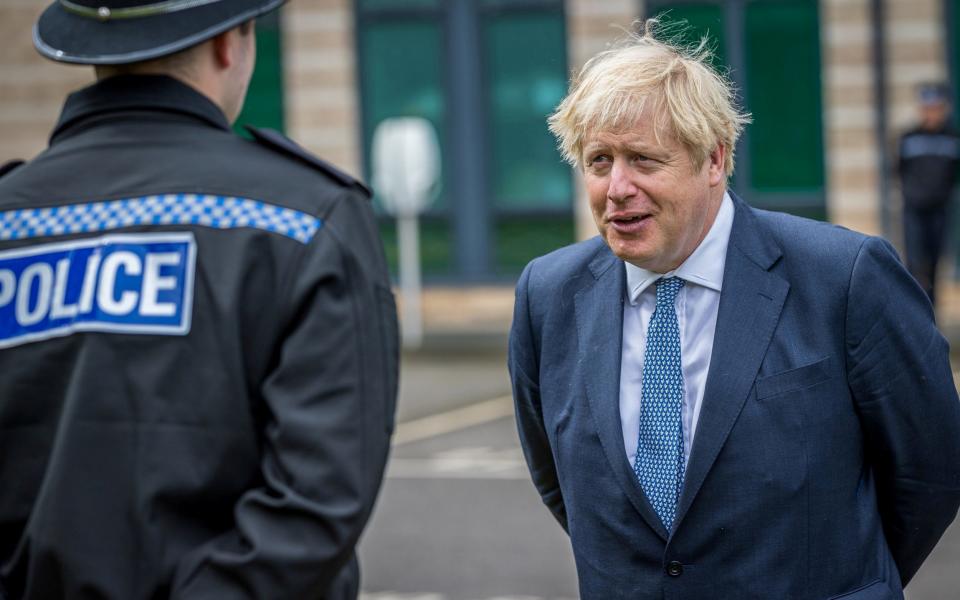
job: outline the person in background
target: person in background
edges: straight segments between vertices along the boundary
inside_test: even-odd
[[[903,134],[898,145],[898,171],[903,201],[903,228],[907,268],[926,292],[931,302],[935,304],[936,278],[938,265],[947,236],[951,199],[960,166],[960,136],[951,123],[950,98],[948,88],[942,84],[926,84],[918,87],[919,124]]]
[[[381,484],[393,424],[398,364],[396,312],[367,188],[275,132],[251,129],[252,141],[237,137],[230,127],[241,109],[255,63],[255,18],[280,6],[284,0],[56,0],[39,18],[33,36],[39,53],[58,62],[94,65],[98,82],[69,96],[46,150],[25,165],[9,165],[0,181],[0,598],[7,600],[144,600],[161,598],[223,600],[348,599],[358,596],[359,572],[354,550]]]
[[[748,118],[736,109],[729,83],[712,69],[706,50],[686,50],[657,39],[652,21],[643,34],[590,59],[549,121],[567,159],[582,170],[587,196],[600,236],[532,260],[518,282],[508,357],[520,439],[535,487],[554,517],[570,536],[583,600],[821,599],[902,600],[904,589],[956,515],[960,500],[960,406],[950,367],[948,344],[935,327],[930,303],[887,242],[827,224],[750,207],[727,188],[737,137]]]

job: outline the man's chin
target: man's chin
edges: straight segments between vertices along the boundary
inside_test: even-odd
[[[655,256],[648,252],[641,251],[628,245],[616,244],[609,245],[614,255],[622,260],[640,268],[654,271],[657,262]]]
[[[663,260],[661,255],[648,251],[642,251],[634,247],[611,245],[608,244],[613,254],[620,259],[637,267],[655,273],[665,273],[670,271],[676,267],[671,267],[667,262]]]

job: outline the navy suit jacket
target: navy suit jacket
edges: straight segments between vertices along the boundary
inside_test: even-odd
[[[737,200],[705,393],[673,531],[667,532],[643,493],[624,452],[619,411],[619,375],[625,283],[624,265],[598,237],[563,249],[529,263],[518,284],[509,360],[521,442],[535,484],[544,502],[571,537],[582,595],[584,599],[896,599],[955,516],[960,500],[960,407],[949,364],[947,343],[936,329],[930,304],[887,242],[826,224],[754,209]]]

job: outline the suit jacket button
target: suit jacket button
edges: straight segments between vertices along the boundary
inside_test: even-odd
[[[668,563],[666,571],[669,576],[674,577],[679,577],[683,572],[683,566],[680,562],[676,561],[672,561]]]

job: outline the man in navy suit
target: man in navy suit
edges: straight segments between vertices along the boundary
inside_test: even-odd
[[[548,508],[571,537],[583,599],[896,599],[955,516],[960,502],[960,408],[949,365],[947,344],[935,327],[930,303],[885,241],[830,225],[751,208],[725,189],[736,139],[747,119],[734,108],[729,83],[709,68],[705,50],[683,51],[657,40],[648,29],[629,44],[601,53],[587,64],[549,122],[568,160],[581,168],[599,237],[557,251],[528,264],[518,284],[509,360],[521,440],[534,482]]]

